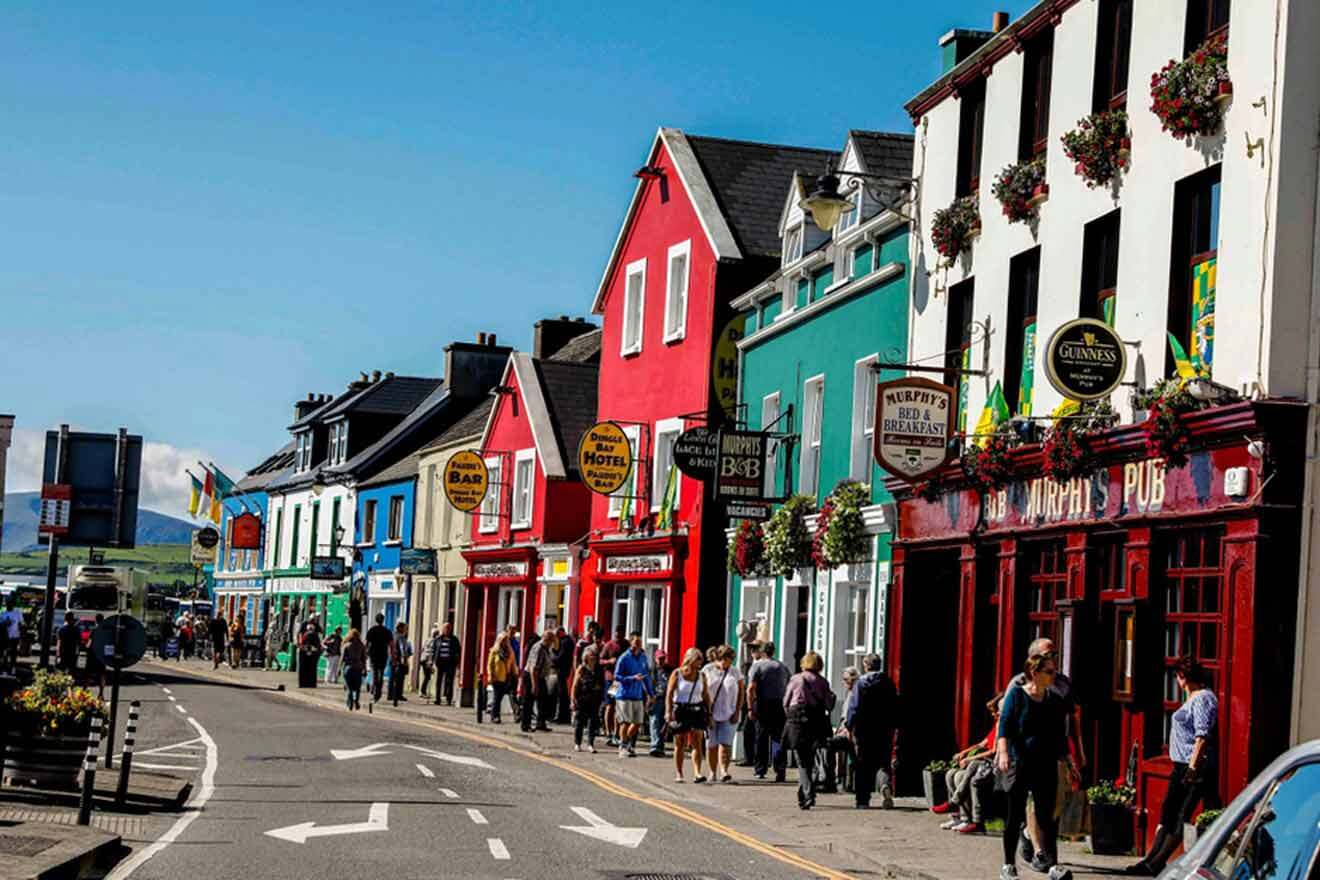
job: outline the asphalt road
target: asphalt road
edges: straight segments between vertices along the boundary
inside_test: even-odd
[[[766,880],[812,875],[651,804],[625,797],[589,780],[526,755],[450,734],[343,710],[334,711],[294,702],[269,692],[171,676],[151,670],[136,675],[124,698],[144,700],[143,732],[135,761],[170,772],[194,774],[202,804],[152,848],[138,849],[111,878],[334,878],[372,876],[392,878],[621,878],[633,875],[691,875]]]

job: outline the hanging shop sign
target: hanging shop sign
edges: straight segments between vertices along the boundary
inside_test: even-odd
[[[648,554],[629,556],[614,556],[606,557],[604,561],[605,573],[610,574],[653,574],[670,571],[672,564],[669,554]]]
[[[943,466],[950,455],[950,442],[955,431],[957,390],[928,379],[909,377],[878,384],[875,412],[874,455],[878,464],[893,475],[910,482],[918,482]]]
[[[1088,318],[1071,320],[1059,327],[1051,337],[1045,351],[1046,374],[1052,386],[1065,397],[1081,401],[1108,397],[1121,384],[1126,368],[1126,354],[1124,344],[1114,330],[1102,321]]]
[[[633,451],[628,437],[621,426],[611,421],[603,421],[592,425],[581,438],[578,451],[579,471],[588,489],[599,494],[609,495],[624,486],[633,469]]]
[[[481,506],[489,487],[489,474],[488,469],[482,457],[472,450],[459,450],[448,461],[443,472],[443,483],[446,496],[452,506],[463,512],[470,512]]]
[[[768,433],[744,431],[721,431],[718,435],[717,474],[715,496],[721,500],[766,500],[766,476],[771,437]]]
[[[231,549],[240,550],[260,550],[261,544],[262,520],[255,514],[248,511],[232,518],[230,540],[229,545]]]
[[[680,472],[694,479],[705,481],[712,480],[715,474],[718,456],[717,434],[702,425],[688,429],[681,433],[675,442],[673,449],[674,462]]]
[[[207,526],[192,532],[190,555],[192,565],[199,565],[214,564],[217,559],[217,547],[220,537],[218,531],[211,526]]]
[[[745,317],[740,315],[731,319],[716,338],[712,360],[712,385],[715,398],[726,416],[736,421],[738,409],[738,356],[737,343],[744,337]]]
[[[407,548],[400,551],[399,569],[401,573],[413,575],[428,576],[435,576],[437,572],[437,558],[435,549]]]
[[[337,556],[318,556],[312,556],[310,570],[310,579],[315,580],[342,580],[345,575],[345,567],[344,560]]]
[[[526,577],[528,569],[526,562],[504,561],[473,563],[472,570],[472,576],[476,578],[503,578]]]

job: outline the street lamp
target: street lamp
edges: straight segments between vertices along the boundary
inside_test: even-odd
[[[877,202],[884,202],[893,196],[892,192],[886,192],[877,185],[884,183],[900,188],[905,188],[916,182],[911,178],[901,178],[851,170],[843,172],[849,179],[845,187],[847,195],[840,191],[840,181],[831,164],[827,161],[824,173],[816,178],[806,196],[798,204],[803,210],[810,213],[821,232],[830,233],[843,215],[855,206],[850,196],[863,187]],[[894,210],[894,205],[887,205],[888,210]]]

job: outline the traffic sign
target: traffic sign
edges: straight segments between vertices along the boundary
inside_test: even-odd
[[[68,484],[56,484],[48,483],[43,485],[41,494],[40,515],[38,526],[38,535],[48,535],[63,536],[67,534],[69,529],[72,494],[72,486]]]
[[[146,648],[146,632],[142,623],[135,618],[127,615],[114,615],[102,621],[92,633],[92,653],[106,668],[119,669],[128,668],[135,664],[144,656]]]

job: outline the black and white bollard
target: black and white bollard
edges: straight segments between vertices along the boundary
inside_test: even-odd
[[[83,776],[78,821],[79,825],[88,826],[90,822],[94,789],[94,782],[99,752],[101,733],[101,720],[100,716],[94,716],[91,721],[91,728],[89,736],[88,745],[83,765]]]
[[[121,758],[120,773],[116,793],[116,804],[122,806],[126,799],[140,709],[140,701],[134,699],[130,704],[130,708],[124,740],[124,749]]]

